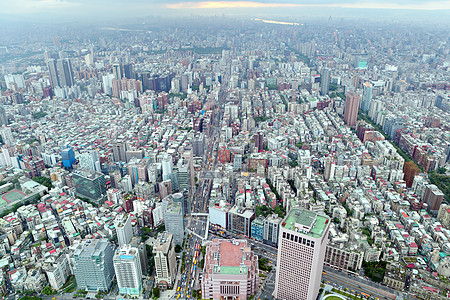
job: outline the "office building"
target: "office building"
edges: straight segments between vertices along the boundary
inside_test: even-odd
[[[277,267],[274,296],[279,299],[294,300],[316,300],[319,291],[326,248],[328,240],[328,235],[330,223],[329,217],[318,214],[315,212],[297,208],[292,208],[285,218],[280,228],[278,248]]]
[[[344,120],[348,126],[354,127],[356,124],[357,118],[360,99],[360,96],[354,92],[352,91],[348,91],[346,97],[345,107],[344,114]]]
[[[7,145],[13,145],[15,141],[15,140],[10,127],[8,127],[4,126],[0,128],[0,134],[2,138],[4,144]]]
[[[3,106],[0,106],[0,126],[7,125],[8,125],[9,121],[8,123],[8,118],[5,110]]]
[[[244,300],[248,299],[257,292],[259,285],[259,280],[258,257],[253,253],[246,240],[235,240],[215,239],[207,246],[203,274],[203,279],[201,284],[202,292],[202,298],[218,300],[227,299],[235,299]]]
[[[162,161],[162,177],[164,181],[167,180],[172,180],[173,168],[173,161],[172,156],[168,155],[166,155]],[[173,187],[173,183],[172,181],[172,185]]]
[[[70,146],[66,146],[61,150],[61,154],[62,158],[63,166],[67,168],[71,168],[75,161],[75,155],[73,149],[74,148]]]
[[[121,246],[129,244],[133,236],[133,232],[130,215],[129,214],[125,214],[123,215],[119,215],[116,217],[115,224],[116,232],[119,246]]]
[[[155,264],[155,282],[160,289],[165,289],[173,287],[176,275],[176,264],[175,245],[173,239],[173,235],[168,232],[163,232],[158,235],[156,242],[153,249],[153,252]]]
[[[191,142],[193,150],[193,155],[197,157],[202,157],[204,153],[205,143],[205,135],[202,133],[197,133],[195,137],[193,138]]]
[[[260,216],[259,217],[253,220],[251,224],[251,238],[252,238],[258,241],[263,241],[264,221],[265,220],[264,217]]]
[[[72,173],[74,185],[76,192],[77,196],[85,197],[99,204],[103,203],[103,199],[106,194],[106,181],[104,176],[102,173],[94,172],[75,172]]]
[[[140,295],[142,288],[142,272],[139,252],[137,248],[132,247],[129,245],[123,245],[117,249],[114,255],[113,259],[113,263],[117,281],[118,286],[120,294],[131,295]]]
[[[70,87],[74,85],[73,71],[71,61],[68,59],[49,59],[47,63],[49,69],[50,77],[51,84],[53,88],[58,87]]]
[[[264,221],[263,239],[263,243],[275,246],[279,245],[278,244],[278,239],[279,229],[282,219],[276,214],[270,214],[272,215],[268,215]]]
[[[372,95],[373,89],[372,84],[368,83],[370,82],[365,82],[363,86],[363,93],[362,100],[360,104],[361,111],[368,112],[370,108],[370,104],[372,100]]]
[[[148,182],[148,167],[149,159],[147,158],[140,159],[134,158],[132,158],[128,164],[128,173],[131,177],[132,182],[133,186],[141,182]]]
[[[101,172],[101,168],[99,156],[97,151],[93,150],[91,150],[84,153],[82,153],[78,155],[79,165],[80,169],[87,171],[92,171]]]
[[[173,239],[175,244],[182,245],[185,230],[184,227],[184,217],[182,208],[183,204],[179,202],[169,201],[164,212],[164,220],[166,231],[173,235]]]
[[[241,208],[243,207],[234,206],[228,213],[228,226],[227,230],[229,230],[235,233],[242,234],[248,237],[251,235],[251,223],[255,217],[255,213],[251,209]]]
[[[18,88],[25,88],[25,82],[24,78],[22,74],[9,74],[4,76],[5,81],[7,89],[14,90],[16,90],[15,87]]]
[[[321,89],[320,91],[321,95],[327,95],[329,91],[329,87],[331,78],[331,70],[327,68],[324,68],[321,75]]]
[[[433,211],[437,212],[439,209],[441,205],[444,198],[444,194],[442,192],[436,185],[431,184],[426,186],[425,192],[423,198],[423,202],[427,204],[427,210],[429,211]]]
[[[113,158],[114,162],[125,162],[127,161],[126,156],[127,147],[125,143],[123,142],[116,142],[112,147],[113,154]]]
[[[87,240],[78,245],[73,254],[74,262],[73,268],[77,284],[77,288],[92,292],[103,291],[109,291],[115,275],[113,263],[114,249],[113,245],[107,241],[104,237],[103,239]]]

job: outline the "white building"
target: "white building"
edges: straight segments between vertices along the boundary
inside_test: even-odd
[[[129,215],[125,213],[125,215],[118,215],[115,221],[115,225],[118,241],[119,246],[128,245],[131,240],[133,236],[133,231],[131,223],[131,219]]]
[[[117,249],[113,258],[113,263],[120,294],[133,295],[140,295],[142,288],[142,272],[140,258],[138,249],[130,246],[131,245],[124,245]]]

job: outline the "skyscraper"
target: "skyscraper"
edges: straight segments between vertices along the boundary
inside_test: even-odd
[[[129,245],[124,245],[117,249],[114,255],[113,260],[114,268],[116,276],[120,294],[135,295],[140,295],[142,288],[142,272],[139,252],[137,248],[132,247]]]
[[[129,215],[125,213],[125,215],[118,215],[115,221],[115,225],[118,241],[119,246],[121,246],[129,244],[133,236],[133,232],[131,223],[131,219]]]
[[[164,212],[164,220],[166,231],[173,234],[174,244],[182,245],[183,240],[184,236],[184,223],[183,208],[183,203],[170,201],[167,205],[166,209]]]
[[[71,168],[75,161],[75,157],[73,149],[73,147],[69,146],[65,146],[61,151],[63,165],[64,167]]]
[[[176,276],[176,264],[175,247],[172,234],[167,232],[163,232],[158,235],[156,243],[153,249],[154,258],[155,264],[155,283],[162,289],[166,289],[172,287]]]
[[[7,125],[8,125],[8,118],[5,110],[3,106],[1,106],[0,109],[0,126]]]
[[[373,90],[372,86],[369,82],[365,82],[363,88],[363,95],[362,100],[360,106],[362,107],[360,107],[364,112],[368,112],[370,108],[370,104],[372,99],[372,90]]]
[[[330,223],[329,217],[310,211],[298,208],[292,208],[285,218],[280,229],[278,248],[277,267],[274,296],[279,299],[294,300],[316,300],[319,291],[326,248],[328,240],[328,235]]]
[[[325,95],[328,94],[331,75],[331,70],[327,68],[324,68],[321,75],[321,95]]]
[[[94,171],[101,172],[101,168],[100,163],[98,152],[94,150],[89,151],[84,153],[81,153],[78,157],[80,168],[87,171]]]
[[[127,147],[125,142],[116,142],[112,147],[113,154],[113,158],[114,162],[128,161],[126,159],[126,155]]]
[[[348,91],[346,97],[345,107],[344,114],[344,120],[348,126],[356,126],[359,104],[360,100],[360,96],[354,92],[352,91]]]
[[[47,64],[49,69],[51,84],[53,88],[58,87],[66,87],[66,86],[70,87],[74,85],[73,71],[71,61],[68,59],[59,59],[57,60],[53,59],[49,59]]]
[[[78,245],[74,252],[74,266],[73,268],[78,288],[88,291],[108,291],[110,288],[114,278],[114,271],[113,260],[114,250],[113,245],[104,238],[103,239],[91,240],[87,240]]]

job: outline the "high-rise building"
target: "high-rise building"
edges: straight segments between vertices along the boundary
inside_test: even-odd
[[[202,298],[218,300],[225,299],[235,299],[244,300],[248,299],[257,292],[259,285],[259,280],[258,257],[253,253],[246,240],[235,240],[215,239],[207,246],[203,273],[204,275],[201,285],[202,289]]]
[[[244,208],[238,206],[234,206],[228,213],[228,221],[227,225],[229,230],[237,233],[242,234],[248,237],[251,235],[251,222],[255,219],[255,214],[252,210]]]
[[[1,106],[0,109],[0,126],[7,125],[8,125],[8,118],[5,110],[3,106]]]
[[[162,172],[163,180],[170,180],[172,179],[173,167],[173,161],[172,156],[168,155],[166,155],[166,156],[162,161]]]
[[[13,86],[14,85],[18,88],[25,88],[25,82],[24,78],[22,74],[9,74],[4,76],[5,81],[7,89],[14,89]]]
[[[113,263],[117,281],[118,286],[120,294],[133,295],[140,295],[142,288],[142,272],[139,252],[137,248],[132,247],[129,245],[124,245],[119,248],[116,251],[113,258]]]
[[[94,172],[74,172],[72,174],[75,190],[76,188],[76,195],[87,198],[99,204],[103,203],[104,197],[106,194],[106,181],[104,176],[102,173]]]
[[[264,217],[260,216],[258,218],[254,219],[251,223],[251,238],[252,238],[258,241],[262,241],[263,240],[264,222]]]
[[[327,68],[324,68],[321,75],[321,92],[320,90],[321,95],[325,95],[328,94],[331,77],[331,70]]]
[[[432,184],[426,186],[426,189],[423,198],[423,202],[427,204],[428,206],[428,210],[431,211],[438,211],[441,205],[444,198],[444,194],[442,192],[436,185]]]
[[[164,220],[166,231],[172,234],[175,244],[182,245],[183,240],[185,231],[184,226],[183,203],[171,201],[170,200],[164,212]]]
[[[163,232],[158,235],[153,251],[154,258],[155,264],[155,282],[160,289],[164,289],[171,288],[174,283],[176,275],[176,264],[175,245],[173,239],[173,235],[167,232]]]
[[[10,127],[8,127],[4,126],[0,128],[0,134],[2,138],[4,144],[7,145],[11,145],[13,144],[15,140]]]
[[[330,223],[329,217],[318,214],[315,212],[297,208],[292,208],[285,218],[280,229],[278,248],[277,267],[274,296],[279,299],[294,300],[316,300],[319,291],[326,248],[328,240],[328,235]]]
[[[364,112],[368,112],[370,108],[370,104],[372,100],[372,93],[373,89],[372,84],[368,83],[370,82],[365,82],[363,86],[363,95],[360,107]]]
[[[50,76],[51,84],[53,88],[58,87],[70,87],[74,85],[73,71],[71,61],[68,59],[49,59],[47,63],[48,65]]]
[[[114,78],[117,80],[123,79],[122,78],[122,74],[121,65],[118,63],[112,65]]]
[[[112,148],[113,154],[113,158],[114,162],[123,162],[127,161],[126,158],[126,152],[127,148],[125,143],[123,142],[118,142],[114,144]]]
[[[79,154],[78,158],[79,162],[79,165],[82,170],[88,171],[92,171],[101,172],[101,168],[99,156],[97,151],[93,150],[83,153]]]
[[[131,177],[133,185],[134,185],[140,182],[147,182],[148,180],[148,165],[149,159],[147,158],[140,159],[132,158],[129,163],[128,166],[128,172]]]
[[[78,288],[93,292],[100,291],[108,291],[112,284],[115,275],[113,263],[114,249],[113,245],[107,241],[104,237],[103,239],[87,240],[78,245],[73,254],[74,260],[74,264],[73,268]]]
[[[199,133],[191,140],[193,151],[194,156],[201,157],[202,157],[204,153],[205,143],[205,136],[203,133]]]
[[[71,168],[75,161],[75,155],[73,149],[73,147],[69,146],[65,146],[61,151],[63,166],[69,168]]]
[[[354,92],[352,91],[348,91],[346,97],[345,107],[344,114],[344,120],[348,126],[356,126],[359,104],[360,100],[360,96]]]
[[[121,246],[129,244],[133,236],[133,232],[130,215],[126,214],[124,215],[119,215],[116,217],[115,224],[116,232],[119,246]]]
[[[282,220],[277,214],[273,214],[268,216],[267,216],[264,222],[263,238],[263,242],[267,244],[276,246],[278,243],[279,228]]]

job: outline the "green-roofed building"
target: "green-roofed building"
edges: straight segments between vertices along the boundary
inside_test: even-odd
[[[275,283],[275,298],[290,300],[311,300],[316,299],[319,291],[328,237],[330,222],[330,218],[326,216],[313,211],[297,208],[292,208],[283,221],[280,227],[278,248],[276,282]]]

